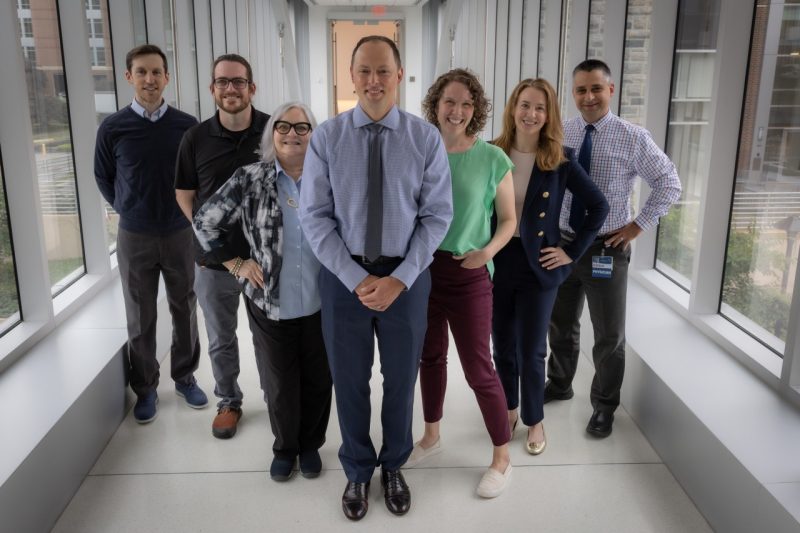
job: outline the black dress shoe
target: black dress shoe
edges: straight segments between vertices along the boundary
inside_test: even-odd
[[[545,386],[543,403],[547,403],[553,400],[568,400],[574,397],[574,392],[571,386],[565,391],[560,391],[548,380]]]
[[[611,434],[614,417],[613,413],[605,412],[597,410],[594,410],[593,414],[590,419],[586,429],[587,432],[592,435],[599,438],[605,438]]]
[[[399,516],[407,513],[410,508],[411,498],[409,489],[400,470],[390,470],[382,469],[381,474],[381,479],[384,490],[384,496],[387,509],[392,513]]]
[[[361,519],[366,515],[368,508],[368,504],[369,482],[361,483],[348,481],[342,497],[342,508],[345,515],[349,520],[357,521]]]

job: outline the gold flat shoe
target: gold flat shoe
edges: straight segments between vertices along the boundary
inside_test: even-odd
[[[526,442],[526,449],[529,454],[534,455],[538,455],[542,453],[545,449],[547,445],[546,437],[542,442]],[[543,432],[544,435],[544,429]]]

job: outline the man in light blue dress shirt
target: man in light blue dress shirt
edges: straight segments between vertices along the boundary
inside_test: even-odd
[[[410,492],[400,471],[413,447],[411,428],[414,389],[425,331],[430,279],[427,269],[434,252],[444,237],[452,217],[452,193],[447,155],[438,131],[428,123],[395,107],[397,88],[404,75],[396,45],[384,37],[372,36],[361,39],[354,49],[350,71],[358,97],[357,107],[323,123],[313,134],[304,163],[300,216],[305,235],[323,267],[320,273],[323,333],[332,373],[343,445],[338,453],[348,481],[342,500],[344,514],[351,520],[359,520],[367,513],[369,482],[377,465],[381,465],[385,500],[388,510],[400,516],[410,508]],[[382,183],[382,232],[379,257],[366,258],[368,201],[369,131],[376,122],[381,137]],[[370,383],[375,335],[378,341],[383,379],[382,427],[383,442],[378,454],[370,438]]]

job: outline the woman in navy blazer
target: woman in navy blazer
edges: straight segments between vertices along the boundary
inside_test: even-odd
[[[547,330],[558,287],[570,273],[573,262],[580,258],[595,238],[608,213],[608,205],[605,198],[576,160],[573,150],[563,146],[563,133],[556,93],[545,79],[527,79],[520,82],[511,94],[503,115],[503,131],[493,142],[507,153],[515,164],[513,175],[518,223],[514,238],[495,256],[492,335],[495,365],[505,392],[512,435],[520,417],[528,429],[526,450],[536,456],[545,450],[546,442],[542,421]],[[566,189],[586,205],[587,212],[583,228],[575,235],[560,235],[559,218]]]

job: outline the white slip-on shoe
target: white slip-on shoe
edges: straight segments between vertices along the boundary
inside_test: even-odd
[[[503,474],[491,468],[486,471],[477,487],[477,494],[484,498],[494,498],[498,496],[503,492],[509,481],[512,469],[510,462],[506,470]]]
[[[421,446],[421,441],[417,441],[414,446],[411,454],[406,462],[403,466],[403,468],[412,468],[431,457],[436,455],[442,451],[441,444],[441,436],[431,447],[426,449]]]

